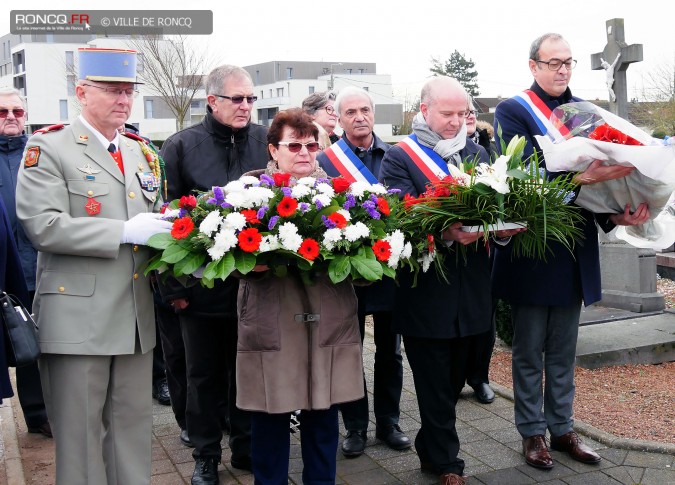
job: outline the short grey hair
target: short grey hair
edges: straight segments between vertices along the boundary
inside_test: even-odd
[[[310,95],[303,100],[302,105],[302,109],[310,115],[314,115],[317,111],[321,109],[328,104],[329,101],[335,101],[336,97],[335,93],[331,91],[327,91],[323,92],[315,92]]]
[[[21,101],[23,107],[25,108],[26,104],[26,101],[24,97],[18,89],[8,86],[4,86],[6,87],[0,87],[0,96],[10,96],[14,95],[18,97]]]
[[[226,64],[215,68],[209,73],[206,79],[205,85],[206,95],[218,94],[222,94],[221,91],[226,81],[231,77],[236,77],[240,79],[245,79],[253,83],[251,76],[246,70],[238,66],[230,65]]]
[[[547,33],[542,35],[533,41],[530,47],[529,58],[530,59],[535,61],[539,60],[538,54],[542,44],[547,40],[560,41],[567,42],[562,35],[555,33]]]
[[[372,97],[369,92],[361,88],[358,88],[354,86],[348,86],[339,91],[335,101],[334,108],[338,114],[338,117],[341,113],[340,105],[345,99],[350,97],[357,96],[368,99],[371,108],[374,113],[374,101]]]

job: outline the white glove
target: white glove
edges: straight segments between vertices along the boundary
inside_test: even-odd
[[[169,233],[174,225],[168,221],[161,220],[162,214],[154,213],[139,213],[129,220],[124,222],[124,226],[121,241],[122,244],[128,243],[133,244],[145,245],[150,237],[159,233]]]

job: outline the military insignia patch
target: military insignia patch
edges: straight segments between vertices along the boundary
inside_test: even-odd
[[[85,209],[87,213],[91,216],[93,216],[99,214],[101,209],[101,203],[96,200],[93,198],[89,198],[86,204],[85,205]]]
[[[37,167],[40,154],[40,147],[32,147],[26,150],[26,154],[24,158],[24,165],[26,168],[33,167]]]

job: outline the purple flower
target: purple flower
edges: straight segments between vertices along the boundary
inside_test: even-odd
[[[234,207],[231,204],[223,201],[219,206],[225,209]]]
[[[392,189],[388,189],[387,192],[389,194],[398,194],[402,191],[400,189],[394,188],[390,188]]]
[[[316,198],[315,203],[315,204],[318,210],[324,209],[322,208],[324,207],[323,205],[318,198],[317,200]]]
[[[268,225],[268,229],[271,230],[275,227],[280,217],[278,216],[274,216],[272,217],[271,217],[269,222]]]
[[[321,183],[330,183],[330,179],[328,178],[317,178],[316,181],[315,186]]]
[[[180,218],[188,216],[189,212],[183,208],[181,208],[179,209],[179,213],[177,217],[178,218]]]
[[[331,229],[337,227],[337,224],[333,221],[331,220],[327,217],[326,216],[322,216],[322,221],[325,226],[329,229]]]
[[[291,197],[292,193],[292,189],[289,187],[282,187],[281,190],[285,197]]]
[[[299,209],[304,213],[308,212],[309,211],[311,207],[308,203],[303,202],[299,204]]]
[[[217,200],[214,198],[210,198],[206,200],[206,203],[211,205],[215,205],[217,204]]]
[[[345,210],[349,210],[356,205],[356,200],[354,195],[350,193],[348,194],[347,194],[345,203],[344,203],[343,207]]]
[[[217,186],[214,186],[213,189],[214,196],[217,202],[223,202],[225,198],[224,193],[221,187]]]
[[[265,174],[261,174],[263,175],[260,175],[260,179],[261,185],[265,185],[270,186],[274,185],[274,181],[272,178]]]
[[[377,203],[375,202],[371,199],[365,201],[362,205],[363,209],[364,208],[371,218],[376,219],[380,219],[381,215],[380,214],[377,210]]]
[[[259,219],[263,219],[265,214],[269,209],[269,207],[267,206],[262,206],[257,212],[256,217]]]

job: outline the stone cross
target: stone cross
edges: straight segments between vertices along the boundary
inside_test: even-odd
[[[606,21],[607,37],[607,44],[602,52],[591,55],[591,68],[595,70],[606,69],[607,78],[606,82],[610,96],[609,111],[625,119],[628,117],[627,102],[627,92],[626,71],[630,63],[642,61],[643,57],[642,44],[626,45],[625,40],[623,19],[616,18]]]

